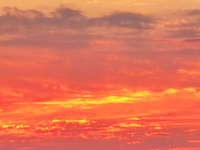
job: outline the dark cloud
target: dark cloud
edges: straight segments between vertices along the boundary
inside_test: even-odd
[[[195,29],[177,29],[179,30],[172,31],[168,31],[169,37],[178,38],[185,38],[198,37],[199,33],[199,31]]]
[[[74,10],[70,8],[59,8],[54,12],[52,12],[52,15],[57,18],[60,18],[68,20],[75,20],[79,21],[77,20],[82,20],[86,18],[86,17],[82,15],[81,11],[77,10]]]
[[[47,15],[43,14],[43,12],[34,10],[20,10],[16,8],[7,8],[5,9],[6,13],[0,17],[0,20],[1,30],[3,26],[5,29],[6,27],[11,29],[15,28],[16,29],[20,27],[25,27],[29,29],[43,26],[54,26],[58,27],[75,28],[80,28],[85,26],[84,23],[86,22],[87,18],[83,15],[82,15],[80,11],[71,9],[69,8],[59,8],[54,12],[50,12],[51,16],[48,17]]]
[[[0,32],[2,35],[7,34],[0,39],[0,45],[9,46],[30,46],[39,47],[70,48],[78,48],[88,46],[90,42],[97,39],[100,40],[98,33],[93,33],[91,32],[86,34],[87,29],[91,27],[107,27],[111,26],[123,28],[135,29],[142,30],[151,29],[155,22],[153,18],[145,15],[127,12],[119,12],[106,16],[94,18],[89,18],[83,15],[83,13],[79,10],[75,10],[70,8],[64,7],[58,7],[55,11],[45,14],[41,11],[33,10],[22,10],[15,8],[6,7],[4,10],[4,14],[0,16]]]
[[[144,15],[135,13],[127,12],[122,12],[118,13],[115,13],[110,15],[97,18],[94,18],[90,20],[90,21],[92,25],[101,26],[109,26],[122,27],[126,28],[143,29],[150,29],[154,26],[152,26],[155,22],[155,20],[149,16]]]
[[[60,27],[77,29],[82,28],[96,26],[112,26],[128,28],[143,29],[147,29],[152,28],[152,24],[155,23],[153,18],[150,17],[145,15],[133,13],[126,12],[116,13],[106,16],[95,18],[88,18],[82,14],[82,12],[78,10],[76,10],[69,8],[64,8],[62,7],[57,9],[53,12],[50,13],[50,16],[45,15],[43,12],[34,10],[22,10],[15,8],[10,8],[8,7],[4,9],[5,13],[4,15],[0,16],[0,22],[1,30],[5,31],[5,28],[10,29],[11,33],[14,29],[18,29],[20,27],[25,27],[29,29],[32,28],[40,26]]]
[[[30,28],[34,26],[34,20],[40,16],[41,17],[40,15],[42,15],[42,12],[32,11],[31,10],[27,11],[22,11],[16,8],[11,9],[9,8],[5,9],[7,10],[6,14],[0,16],[0,32],[3,33],[8,33],[16,31],[20,28],[23,27],[28,27]]]
[[[186,11],[186,15],[196,16],[200,16],[200,9],[191,9],[193,10],[188,10]]]
[[[53,15],[52,18],[50,18],[55,25],[64,25],[64,27],[77,28],[86,27],[87,21],[87,17],[83,15],[82,15],[81,11],[77,10],[75,10],[68,8],[60,8],[56,9],[56,11],[51,13]]]

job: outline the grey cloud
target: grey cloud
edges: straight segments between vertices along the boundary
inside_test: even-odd
[[[77,29],[96,26],[112,26],[128,28],[143,29],[150,29],[155,22],[153,18],[149,16],[134,13],[126,12],[115,13],[110,15],[96,18],[89,18],[83,15],[81,11],[65,7],[65,8],[62,7],[57,9],[53,12],[50,13],[50,16],[45,15],[43,12],[34,10],[20,10],[16,8],[9,8],[9,7],[4,9],[5,13],[4,15],[0,16],[0,27],[4,32],[6,28],[12,30],[10,31],[16,30],[20,27],[25,27],[29,29],[32,28],[40,26],[60,27],[67,28]]]
[[[55,25],[64,25],[64,27],[78,28],[85,27],[86,27],[87,22],[88,18],[86,16],[82,15],[81,11],[77,10],[75,10],[68,8],[58,8],[56,11],[51,13],[53,16],[53,17],[49,19],[53,21]]]
[[[78,10],[74,10],[69,8],[60,8],[56,9],[56,11],[52,13],[54,17],[55,16],[59,18],[71,19],[75,18],[79,19],[86,18],[80,13],[82,12]]]
[[[58,48],[66,47],[73,48],[87,47],[91,41],[98,39],[102,39],[101,35],[95,34],[86,34],[87,29],[91,27],[105,27],[112,26],[116,27],[143,30],[150,29],[155,22],[153,18],[145,15],[127,12],[120,12],[116,13],[106,16],[102,16],[95,18],[89,18],[83,15],[83,13],[79,10],[75,10],[70,8],[64,7],[59,7],[54,11],[48,14],[44,14],[42,11],[30,10],[21,10],[17,8],[13,8],[6,7],[4,10],[4,14],[0,16],[0,34],[2,34],[2,38],[0,40],[0,45],[9,46],[23,46],[46,47],[60,47]]]
[[[94,18],[90,20],[90,21],[92,25],[101,26],[112,26],[128,28],[143,29],[151,29],[153,24],[155,23],[155,21],[152,17],[143,15],[141,14],[132,13],[128,12],[121,12],[119,13],[115,13],[110,15],[97,18]]]
[[[44,12],[33,10],[20,10],[16,8],[7,8],[5,9],[6,13],[4,15],[0,16],[0,28],[3,29],[10,29],[12,32],[14,28],[15,29],[19,29],[20,27],[24,27],[30,29],[39,27],[44,26],[48,26],[72,28],[79,28],[84,27],[84,23],[86,22],[87,18],[83,15],[82,15],[80,11],[71,9],[69,8],[58,8],[55,12],[49,13],[52,15],[48,17],[44,14],[42,13]]]
[[[25,10],[27,11],[20,10],[16,8],[6,8],[6,13],[4,15],[0,16],[0,25],[1,29],[3,27],[9,27],[7,28],[11,27],[16,28],[20,26],[25,26],[30,28],[33,27],[39,18],[45,18],[44,14],[42,12],[34,10]]]
[[[195,29],[177,29],[179,30],[172,31],[168,31],[169,37],[178,38],[186,38],[197,37],[199,35],[199,31]]]
[[[45,15],[43,12],[34,10],[20,10],[16,8],[10,8],[8,7],[4,9],[5,13],[4,15],[0,16],[0,34],[2,34],[3,39],[0,40],[0,45],[9,46],[29,46],[40,47],[63,48],[75,48],[86,47],[91,38],[89,34],[80,33],[78,29],[83,28],[86,26],[84,24],[88,17],[83,16],[79,10],[75,10],[68,8],[59,8],[49,14],[49,16]],[[77,29],[76,34],[70,29]],[[3,34],[11,34],[8,38]]]
[[[199,15],[200,17],[200,9],[191,9],[193,10],[188,10],[186,11],[186,15],[197,16]]]

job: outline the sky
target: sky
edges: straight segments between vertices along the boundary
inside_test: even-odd
[[[0,2],[0,149],[7,150],[118,150],[200,150],[200,144],[200,49],[200,0],[194,0],[115,0],[111,1],[101,0],[25,0],[8,0]]]

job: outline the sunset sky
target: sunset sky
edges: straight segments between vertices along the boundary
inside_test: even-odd
[[[7,150],[200,150],[200,27],[200,0],[115,0],[111,1],[101,0],[2,0],[0,4],[0,150]]]

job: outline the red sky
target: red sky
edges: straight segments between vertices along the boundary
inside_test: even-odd
[[[200,115],[200,53],[199,49],[200,43],[200,0],[170,0],[166,1],[156,0],[132,0],[116,1],[80,0],[74,1],[70,0],[42,1],[37,0],[33,1],[11,0],[0,3],[0,22],[0,149],[7,150],[101,150],[194,150],[200,149]]]

